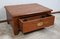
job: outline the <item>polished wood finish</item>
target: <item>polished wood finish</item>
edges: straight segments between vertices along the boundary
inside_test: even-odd
[[[26,33],[36,30],[43,28],[48,27],[54,24],[54,19],[55,17],[51,15],[44,17],[46,16],[43,17],[39,15],[39,16],[27,17],[28,18],[19,19],[20,21],[20,28],[23,33]]]
[[[33,25],[32,26],[35,25],[34,23],[38,23],[38,20],[39,22],[41,21],[39,21],[40,19],[38,15],[42,15],[42,14],[51,14],[51,11],[52,11],[51,9],[45,7],[39,4],[33,3],[33,4],[12,5],[12,6],[5,6],[5,9],[6,9],[6,14],[7,14],[7,22],[8,24],[11,24],[15,35],[17,35],[19,33],[19,30],[21,30],[22,28],[21,27],[22,27],[22,25],[20,26],[20,24],[23,24],[23,32],[28,32],[28,31],[31,31],[31,30],[28,30],[28,31],[24,31],[24,28],[25,30],[27,29],[26,27],[28,26],[28,24],[30,24],[33,23]],[[30,20],[29,21],[31,22],[28,22],[26,21],[26,22],[21,22],[21,20],[19,19],[24,18],[28,16],[28,17],[32,17],[31,20],[34,19],[34,21],[30,21]],[[34,26],[35,28],[38,29],[38,28],[36,28],[36,26]],[[35,29],[32,29],[32,30],[35,30]],[[34,16],[33,18],[32,16]],[[36,15],[37,17],[35,17]],[[53,17],[50,17],[53,18]],[[39,25],[39,24],[36,24]],[[37,19],[38,18],[38,19]],[[49,19],[49,18],[48,18]],[[44,19],[45,20],[45,19]],[[51,20],[52,21],[52,20]],[[52,23],[53,23],[53,22]],[[41,23],[42,24],[42,23]],[[26,25],[27,25],[27,26]],[[25,27],[25,28],[24,27]],[[28,27],[29,28],[29,27]]]
[[[34,3],[32,4],[28,4],[18,5],[6,6],[5,8],[9,11],[12,16],[19,16],[23,15],[34,14],[38,12],[38,13],[41,12],[39,13],[43,12],[52,11],[52,10],[41,5]]]

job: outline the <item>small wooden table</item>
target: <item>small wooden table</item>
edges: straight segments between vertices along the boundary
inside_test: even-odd
[[[52,10],[41,5],[35,3],[31,4],[27,4],[17,5],[8,6],[5,6],[7,17],[8,22],[7,23],[12,25],[13,31],[16,36],[18,34],[20,29],[19,24],[19,19],[22,15],[23,16],[31,14],[35,14],[38,13],[47,12],[51,13]]]

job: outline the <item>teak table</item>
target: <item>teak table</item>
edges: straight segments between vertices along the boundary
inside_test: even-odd
[[[13,31],[15,35],[17,35],[21,29],[21,27],[22,25],[20,26],[20,21],[22,23],[21,21],[20,18],[25,17],[27,16],[28,17],[28,16],[37,16],[36,19],[38,19],[40,17],[36,15],[40,15],[41,13],[44,13],[42,14],[43,15],[43,14],[47,14],[48,13],[48,14],[51,14],[51,12],[52,10],[43,6],[39,4],[33,3],[33,4],[11,5],[11,6],[5,6],[5,9],[6,9],[7,19],[9,21],[7,23],[12,25]],[[53,20],[54,16],[51,16],[51,18],[48,18],[48,19],[53,19],[49,21],[52,21],[50,24],[52,25],[52,24],[55,24],[53,23],[55,21]],[[38,24],[38,26],[44,24],[41,22],[41,24]],[[31,18],[31,19],[35,19],[34,17]],[[28,29],[27,28],[22,31],[24,32],[24,30]],[[30,23],[29,21],[26,25],[29,23]],[[48,21],[45,19],[45,21]],[[32,23],[33,22],[34,23],[34,21],[31,22]],[[36,29],[36,28],[33,28],[33,29]],[[31,30],[28,30],[28,31],[31,31]],[[25,20],[24,22],[26,22]],[[33,24],[32,25],[33,26]],[[50,15],[49,16],[50,16]],[[44,20],[44,19],[43,19]],[[38,21],[37,21],[38,22]],[[24,23],[23,23],[24,24]],[[46,25],[47,26],[47,25]]]

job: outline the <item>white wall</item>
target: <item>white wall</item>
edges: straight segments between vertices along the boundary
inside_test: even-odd
[[[33,3],[38,3],[45,6],[54,10],[55,11],[60,11],[60,0],[0,0],[0,20],[4,19],[2,20],[6,19],[6,13],[4,7],[6,5],[15,5],[20,4]]]

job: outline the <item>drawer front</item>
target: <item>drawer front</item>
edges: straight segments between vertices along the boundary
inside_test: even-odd
[[[36,30],[42,28],[47,27],[54,24],[54,16],[50,16],[50,17],[41,18],[28,21],[25,22],[21,25],[23,25],[22,29],[23,33],[24,33]]]

